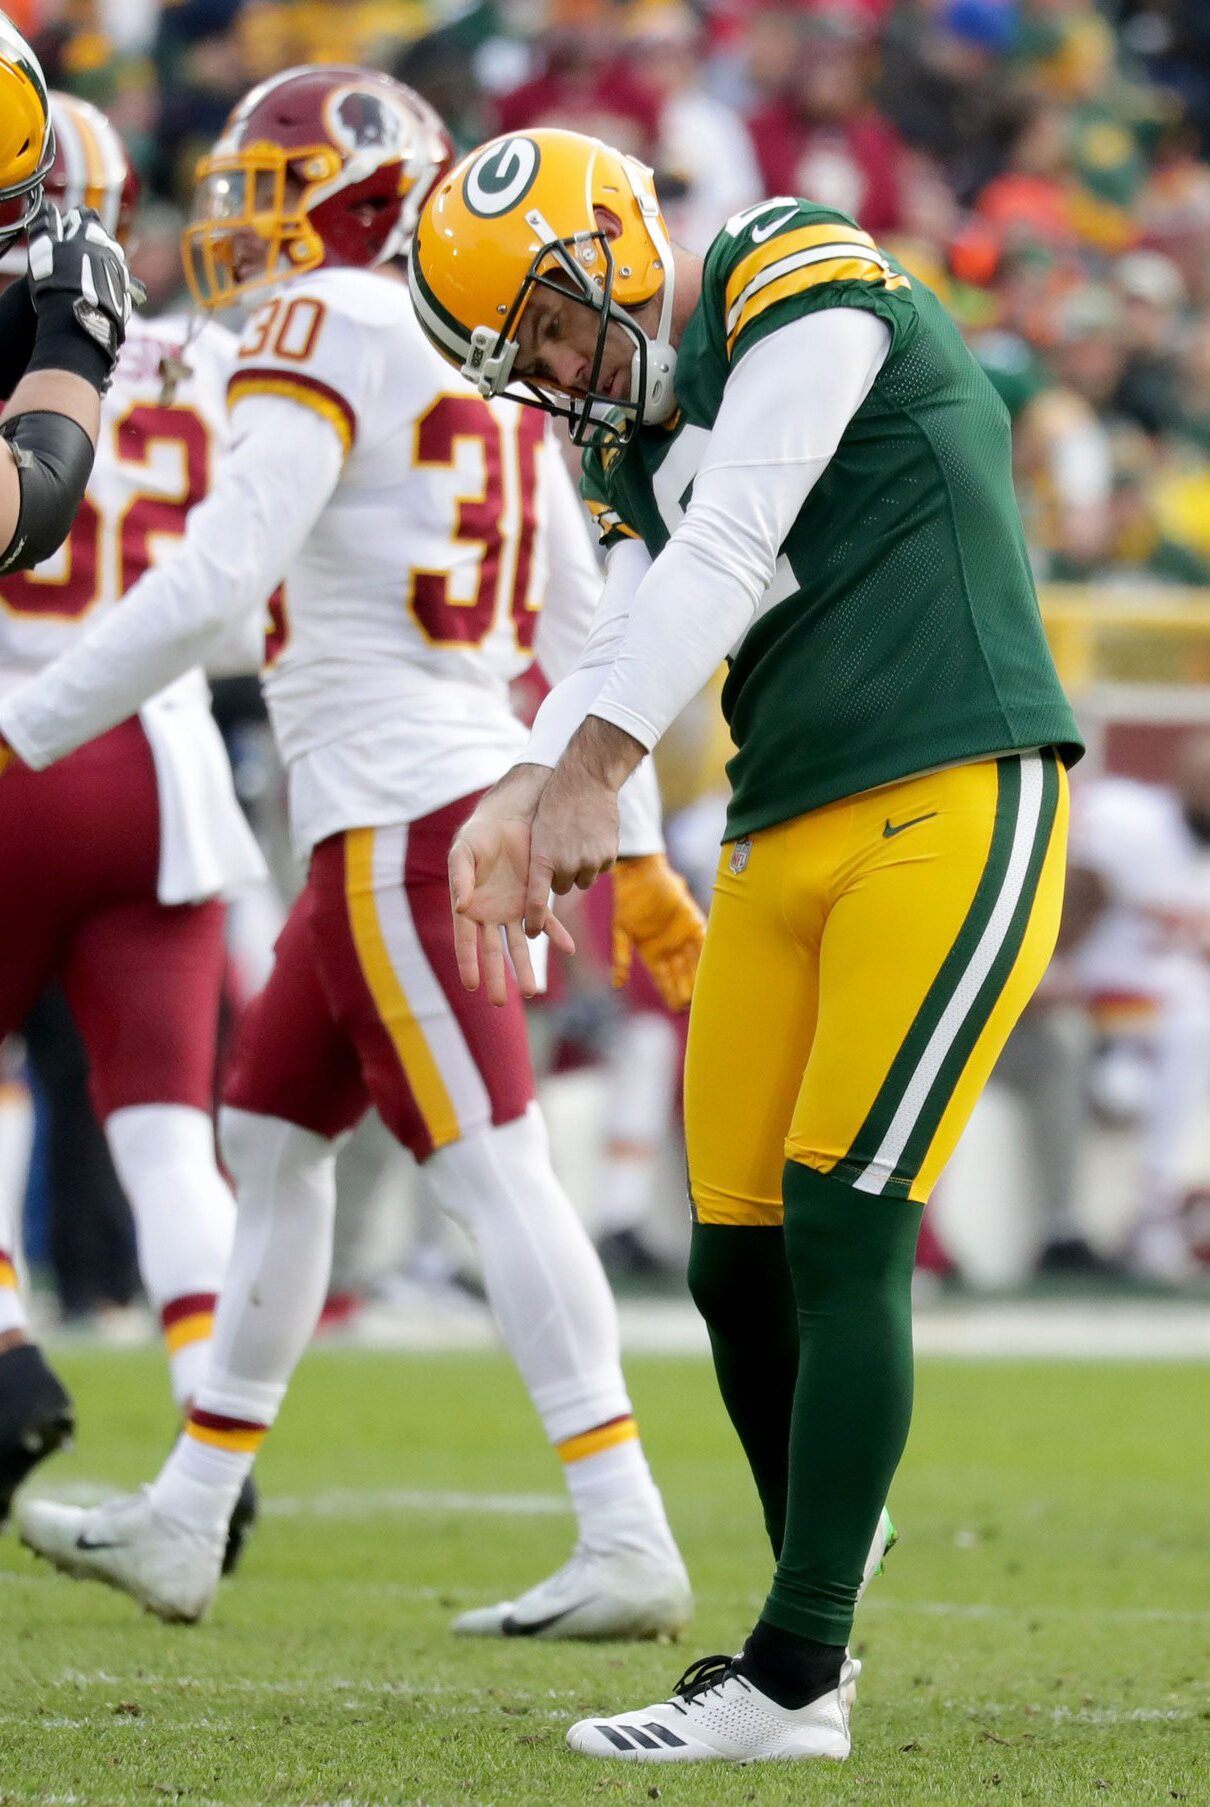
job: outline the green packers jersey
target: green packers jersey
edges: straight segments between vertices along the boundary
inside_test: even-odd
[[[732,660],[722,705],[737,751],[727,767],[732,789],[727,838],[745,835],[837,799],[934,767],[1024,748],[1054,745],[1071,764],[1083,748],[1044,637],[1012,483],[1009,414],[939,302],[844,215],[803,201],[782,200],[754,208],[730,220],[706,256],[702,294],[679,345],[676,382],[679,413],[668,426],[643,428],[623,447],[596,444],[585,454],[583,492],[607,544],[637,536],[655,556],[683,517],[729,374],[752,346],[800,316],[828,306],[868,309],[887,322],[892,340],[883,366],[783,543],[773,582]]]

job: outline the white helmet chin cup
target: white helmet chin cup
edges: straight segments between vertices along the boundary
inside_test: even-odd
[[[479,326],[472,331],[470,353],[461,367],[461,375],[476,387],[480,395],[488,399],[500,395],[508,383],[518,350],[516,339],[506,339],[497,352],[499,334],[491,327]]]
[[[676,350],[665,340],[647,338],[645,342],[646,386],[642,398],[641,425],[657,425],[667,420],[675,410],[675,374],[677,358]],[[637,403],[642,392],[644,353],[636,348],[632,363],[631,400]]]

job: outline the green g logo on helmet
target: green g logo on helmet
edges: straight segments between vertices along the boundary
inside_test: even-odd
[[[529,191],[538,173],[540,154],[537,144],[530,137],[515,137],[493,144],[470,166],[463,183],[463,195],[469,211],[482,218],[493,218],[507,213],[519,203]]]

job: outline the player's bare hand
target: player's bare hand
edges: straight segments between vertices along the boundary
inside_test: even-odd
[[[537,985],[523,928],[533,815],[550,775],[546,767],[516,767],[481,802],[454,840],[448,860],[456,955],[460,979],[467,990],[476,991],[482,983],[491,1003],[504,1006],[507,997],[506,942],[522,993],[528,998],[536,994]],[[536,933],[546,933],[555,946],[568,953],[575,951],[573,940],[546,903]]]
[[[585,890],[616,860],[618,844],[618,813],[616,789],[570,764],[561,763],[543,794],[532,827],[525,909],[526,933],[537,934],[552,890],[561,896],[576,886]]]

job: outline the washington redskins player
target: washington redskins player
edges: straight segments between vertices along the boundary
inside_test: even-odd
[[[502,1011],[459,987],[449,915],[445,857],[454,831],[525,741],[508,703],[508,682],[536,659],[552,682],[575,664],[601,588],[579,505],[544,418],[506,401],[483,402],[426,344],[394,260],[407,247],[419,207],[452,156],[446,131],[425,103],[394,81],[352,67],[287,71],[250,93],[199,170],[195,218],[184,234],[187,275],[203,308],[257,299],[227,389],[233,442],[177,553],[144,578],[122,608],[38,679],[0,702],[0,730],[25,762],[42,767],[132,708],[286,580],[268,646],[265,692],[288,771],[292,831],[309,878],[277,944],[275,970],[239,1030],[221,1121],[223,1151],[240,1196],[235,1250],[217,1316],[212,1361],[175,1452],[144,1496],[90,1513],[32,1501],[20,1511],[25,1541],[70,1572],[115,1582],[164,1618],[198,1619],[214,1597],[225,1519],[320,1313],[329,1268],[336,1148],[370,1103],[425,1168],[436,1199],[477,1237],[491,1305],[566,1475],[580,1531],[573,1559],[521,1598],[465,1614],[454,1628],[477,1635],[636,1637],[679,1629],[692,1611],[688,1581],[642,1451],[621,1371],[615,1310],[597,1258],[550,1165],[515,981]],[[629,797],[622,849],[636,858],[625,929],[684,1004],[702,920],[661,857],[657,805],[643,776]]]
[[[195,669],[121,713],[121,720],[47,772],[14,766],[0,782],[0,831],[5,881],[0,890],[0,1038],[17,1029],[49,980],[60,978],[89,1053],[92,1097],[134,1214],[141,1270],[149,1298],[163,1321],[177,1403],[188,1405],[204,1370],[216,1298],[231,1247],[235,1207],[215,1159],[212,1110],[219,997],[224,965],[224,894],[263,875],[263,865],[240,810],[201,672]],[[213,462],[226,436],[225,381],[235,342],[220,327],[207,325],[191,346],[191,372],[167,402],[162,372],[179,353],[186,322],[135,318],[102,409],[95,464],[69,537],[57,553],[31,570],[0,578],[0,694],[10,695],[83,639],[182,533],[189,508],[206,492]],[[29,1337],[15,1274],[15,1200],[0,1198],[0,1520],[20,1479],[73,1427],[70,1401]],[[118,135],[100,112],[78,98],[51,94],[56,147],[46,192],[62,208],[95,207],[107,232],[126,238],[138,186]]]

